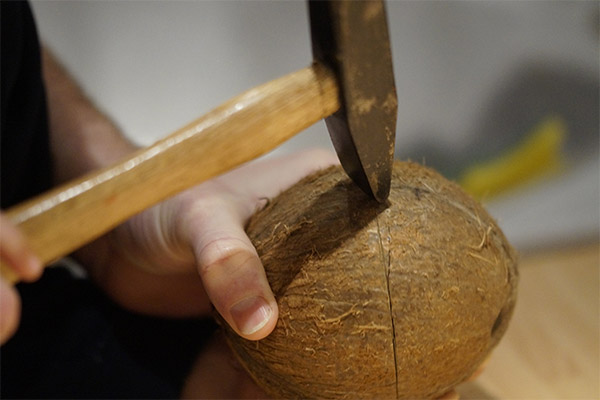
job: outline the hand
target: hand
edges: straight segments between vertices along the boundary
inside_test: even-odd
[[[463,384],[475,381],[484,371],[490,359],[489,353],[488,356],[466,380],[462,382],[459,386]],[[437,400],[460,400],[460,395],[458,391],[454,389],[451,389],[440,397],[437,398]]]
[[[290,157],[253,163],[195,187],[137,216],[78,252],[77,256],[96,282],[114,299],[132,310],[156,315],[189,316],[210,312],[210,302],[238,332],[247,338],[259,339],[267,335],[274,326],[277,318],[277,307],[259,260],[243,229],[248,217],[268,199],[317,168],[336,162],[335,156],[322,150],[296,154]],[[98,110],[49,51],[44,49],[42,56],[44,79],[48,100],[51,147],[53,155],[55,179],[60,182],[109,165],[134,150],[135,146],[123,136],[117,126]]]
[[[210,312],[211,303],[236,332],[247,339],[258,340],[269,334],[276,324],[278,313],[277,305],[257,253],[244,231],[244,227],[251,215],[271,198],[309,173],[337,162],[334,154],[321,150],[311,150],[285,157],[254,162],[197,186],[135,217],[115,230],[104,242],[102,251],[95,251],[88,258],[93,265],[92,275],[109,294],[123,305],[136,311],[158,315],[183,316],[197,315]],[[111,259],[101,259],[102,254],[109,254]]]
[[[42,271],[42,264],[29,249],[23,236],[16,226],[10,222],[7,217],[0,213],[0,260],[4,266],[12,271],[23,281],[32,281],[38,279]],[[4,344],[16,331],[20,318],[20,299],[18,293],[11,284],[0,277],[0,344]]]
[[[256,385],[248,374],[238,362],[226,342],[222,333],[218,332],[199,355],[185,382],[181,395],[182,399],[248,399],[267,398],[266,394]]]

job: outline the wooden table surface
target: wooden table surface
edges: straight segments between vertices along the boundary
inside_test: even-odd
[[[461,385],[457,390],[463,399],[600,399],[600,359],[599,292],[600,247],[597,242],[586,246],[521,255],[518,299],[514,315],[506,335],[495,350],[483,374],[473,382]]]

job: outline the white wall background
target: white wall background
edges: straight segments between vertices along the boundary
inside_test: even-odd
[[[141,144],[150,144],[240,92],[305,66],[312,62],[306,4],[302,1],[33,1],[33,6],[43,40],[51,47],[99,106],[111,116],[129,137]],[[460,154],[478,132],[474,129],[494,93],[502,90],[522,65],[533,62],[539,65],[559,65],[561,69],[597,80],[599,72],[598,3],[594,1],[388,1],[388,10],[399,104],[397,135],[397,157],[420,157],[420,149],[430,146],[444,149],[447,155]],[[592,140],[592,155],[575,164],[560,178],[534,185],[492,202],[488,206],[517,247],[525,249],[546,244],[598,236],[599,205],[598,141]],[[312,146],[332,148],[324,124],[319,123],[282,146],[279,153]]]

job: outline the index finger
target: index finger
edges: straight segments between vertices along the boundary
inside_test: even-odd
[[[20,279],[31,281],[39,278],[42,270],[42,265],[39,259],[33,253],[30,249],[24,237],[15,225],[4,215],[0,212],[0,273],[3,278],[9,282],[14,283]]]

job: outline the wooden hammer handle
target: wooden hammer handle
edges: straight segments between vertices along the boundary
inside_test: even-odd
[[[319,120],[334,113],[339,107],[338,89],[333,73],[321,65],[316,64],[252,89],[228,101],[207,114],[149,147],[134,153],[126,159],[112,166],[87,175],[9,209],[6,215],[21,229],[34,253],[45,263],[49,263],[75,250],[107,232],[130,217],[179,192],[218,175],[266,153]],[[4,278],[14,283],[19,279],[5,265],[0,271]]]

